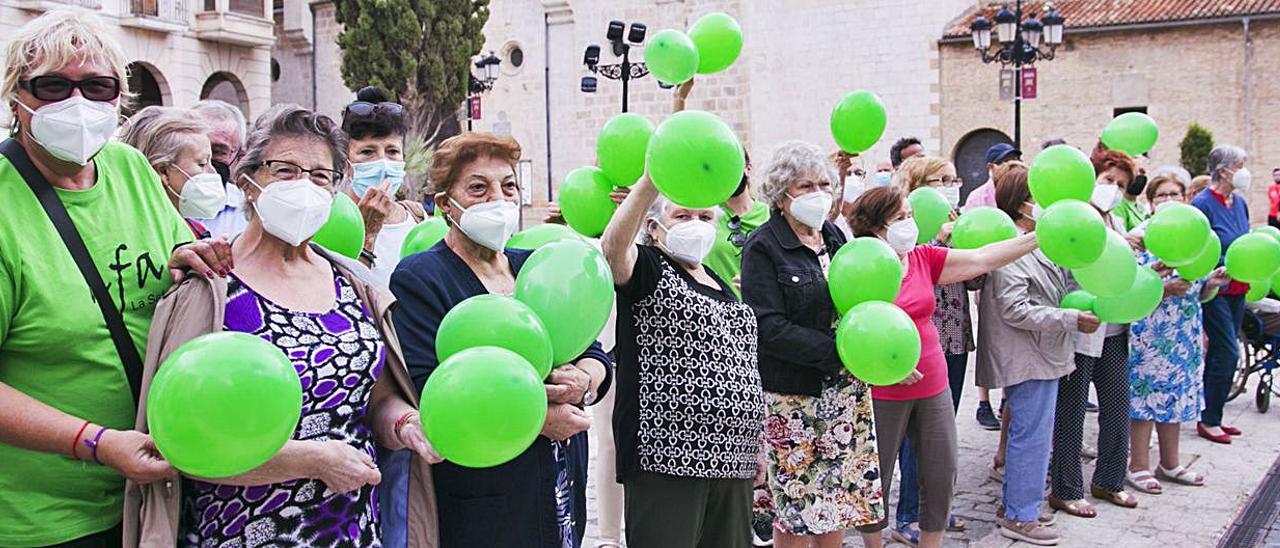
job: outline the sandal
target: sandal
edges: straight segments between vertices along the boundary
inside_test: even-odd
[[[1113,492],[1104,489],[1096,485],[1090,485],[1090,494],[1096,498],[1124,508],[1136,508],[1138,505],[1138,500],[1130,494],[1122,490]]]
[[[909,546],[914,547],[918,546],[920,537],[920,531],[916,523],[903,523],[892,529],[890,536],[893,541]]]
[[[1126,483],[1137,490],[1143,493],[1157,495],[1163,493],[1163,487],[1150,470],[1143,469],[1126,472]]]
[[[989,478],[993,481],[999,483],[1003,483],[1004,475],[1004,467],[993,464],[989,468]]]
[[[1093,518],[1097,517],[1096,507],[1089,503],[1083,499],[1079,499],[1071,501],[1063,501],[1053,496],[1049,496],[1047,500],[1050,507],[1056,510],[1061,511],[1073,516],[1083,518]]]
[[[963,518],[953,514],[949,516],[949,519],[947,527],[947,531],[954,532],[961,532],[965,531],[967,524]]]
[[[1169,481],[1183,485],[1194,486],[1204,486],[1204,477],[1200,474],[1183,465],[1179,465],[1171,469],[1166,469],[1162,466],[1157,465],[1156,475]]]
[[[595,544],[593,548],[624,548],[624,546],[619,542],[608,540],[604,541],[601,541]]]

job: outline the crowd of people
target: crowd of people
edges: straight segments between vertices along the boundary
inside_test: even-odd
[[[598,242],[616,285],[616,321],[584,353],[554,368],[545,381],[548,410],[540,437],[518,457],[496,467],[470,468],[442,459],[418,426],[419,394],[438,366],[437,336],[444,315],[472,295],[511,295],[530,252],[505,246],[520,226],[519,144],[509,137],[470,131],[439,143],[418,189],[404,167],[409,130],[405,109],[376,87],[362,89],[337,120],[296,105],[277,105],[248,124],[239,109],[217,101],[143,109],[119,124],[127,79],[123,52],[92,16],[53,10],[22,27],[8,42],[0,91],[14,119],[0,174],[0,359],[0,546],[513,546],[577,548],[585,541],[588,473],[598,488],[599,547],[838,547],[854,529],[867,547],[882,546],[884,534],[912,546],[941,547],[945,532],[967,526],[951,509],[958,470],[957,414],[966,382],[979,387],[978,423],[1000,433],[989,474],[1004,485],[997,518],[1002,535],[1041,546],[1060,543],[1055,512],[1090,519],[1102,512],[1085,498],[1081,453],[1097,453],[1088,493],[1099,502],[1132,509],[1172,486],[1201,486],[1209,479],[1178,460],[1180,423],[1195,421],[1199,436],[1224,445],[1242,432],[1224,422],[1223,409],[1239,359],[1238,336],[1248,287],[1218,269],[1204,279],[1184,280],[1144,249],[1143,233],[1149,215],[1170,203],[1189,203],[1204,212],[1223,248],[1250,230],[1246,200],[1251,182],[1245,150],[1224,144],[1211,151],[1203,179],[1098,145],[1090,155],[1098,178],[1090,203],[1164,281],[1164,300],[1152,315],[1128,325],[1102,323],[1092,313],[1058,306],[1077,282],[1039,251],[1034,229],[1041,209],[1028,188],[1028,166],[1015,146],[997,143],[986,154],[990,179],[963,198],[956,166],[909,137],[896,142],[886,163],[797,141],[780,142],[757,169],[748,157],[739,188],[717,208],[688,208],[664,198],[648,177],[611,195],[619,206]],[[296,368],[302,388],[302,415],[291,440],[262,467],[227,478],[193,477],[172,468],[147,434],[147,388],[168,356],[193,338],[220,331],[248,333],[277,346]],[[879,239],[895,252],[905,272],[895,301],[920,334],[920,361],[899,385],[871,386],[846,370],[835,347],[839,313],[828,289],[829,266],[838,250],[858,238]],[[922,245],[908,194],[922,187],[938,190],[956,215],[976,207],[996,207],[1014,221],[1018,237],[969,250],[951,247],[951,223]],[[357,260],[312,243],[340,192],[357,202],[367,234]],[[412,228],[435,215],[452,227],[435,247],[400,259],[400,247]],[[1082,434],[1092,386],[1097,395],[1098,440],[1088,448]],[[587,430],[595,432],[602,448],[591,471]],[[895,474],[900,481],[892,525],[889,506]],[[1152,429],[1158,436],[1159,462],[1149,462]],[[693,89],[687,84],[676,91],[676,111]],[[553,206],[548,222],[564,222]]]

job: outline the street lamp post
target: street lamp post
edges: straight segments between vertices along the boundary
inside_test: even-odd
[[[633,79],[641,79],[650,73],[643,62],[632,63],[629,57],[630,49],[643,43],[647,30],[645,23],[636,22],[630,23],[625,41],[623,35],[628,25],[622,21],[614,20],[609,23],[606,38],[610,41],[613,54],[621,57],[621,63],[600,65],[601,46],[595,44],[587,46],[584,55],[584,64],[589,71],[611,80],[620,80],[622,84],[622,112],[628,112],[629,82]],[[598,82],[595,76],[584,76],[581,81],[581,91],[592,94],[597,90]]]
[[[486,55],[476,60],[473,66],[478,70],[470,72],[468,82],[467,127],[468,132],[472,131],[473,111],[472,101],[476,99],[482,94],[492,89],[498,77],[498,66],[502,61],[491,51]]]
[[[1023,20],[1022,0],[1016,0],[1014,10],[1010,10],[1007,4],[994,16],[997,38],[1000,44],[993,49],[991,41],[992,22],[979,14],[970,25],[974,47],[978,50],[984,63],[999,62],[1003,68],[1012,65],[1014,69],[1014,146],[1021,148],[1021,112],[1023,67],[1032,65],[1039,60],[1049,61],[1055,58],[1056,50],[1063,42],[1065,17],[1060,15],[1052,3],[1045,4],[1047,11],[1041,21],[1032,14]]]

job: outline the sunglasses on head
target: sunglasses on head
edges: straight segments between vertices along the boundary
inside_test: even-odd
[[[398,115],[402,114],[404,109],[400,103],[384,102],[374,103],[362,101],[357,101],[348,105],[344,111],[344,115],[349,114],[360,116],[367,116],[376,112],[381,112],[392,115]]]
[[[748,238],[743,229],[741,217],[736,215],[729,218],[727,223],[727,227],[730,232],[728,240],[731,244],[738,248],[744,247]]]
[[[75,89],[79,89],[84,98],[91,101],[106,102],[114,100],[121,95],[121,87],[119,79],[109,76],[103,76],[93,77],[81,80],[73,80],[61,76],[45,75],[19,81],[20,87],[26,90],[40,101],[53,102],[65,100],[71,96]]]

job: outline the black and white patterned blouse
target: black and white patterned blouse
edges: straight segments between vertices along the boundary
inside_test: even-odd
[[[754,479],[764,407],[757,363],[757,325],[753,311],[714,273],[708,269],[718,286],[713,288],[697,282],[683,268],[652,246],[638,246],[637,260],[630,282],[618,288],[616,399],[614,421],[619,480],[640,471],[684,477],[720,479]]]

